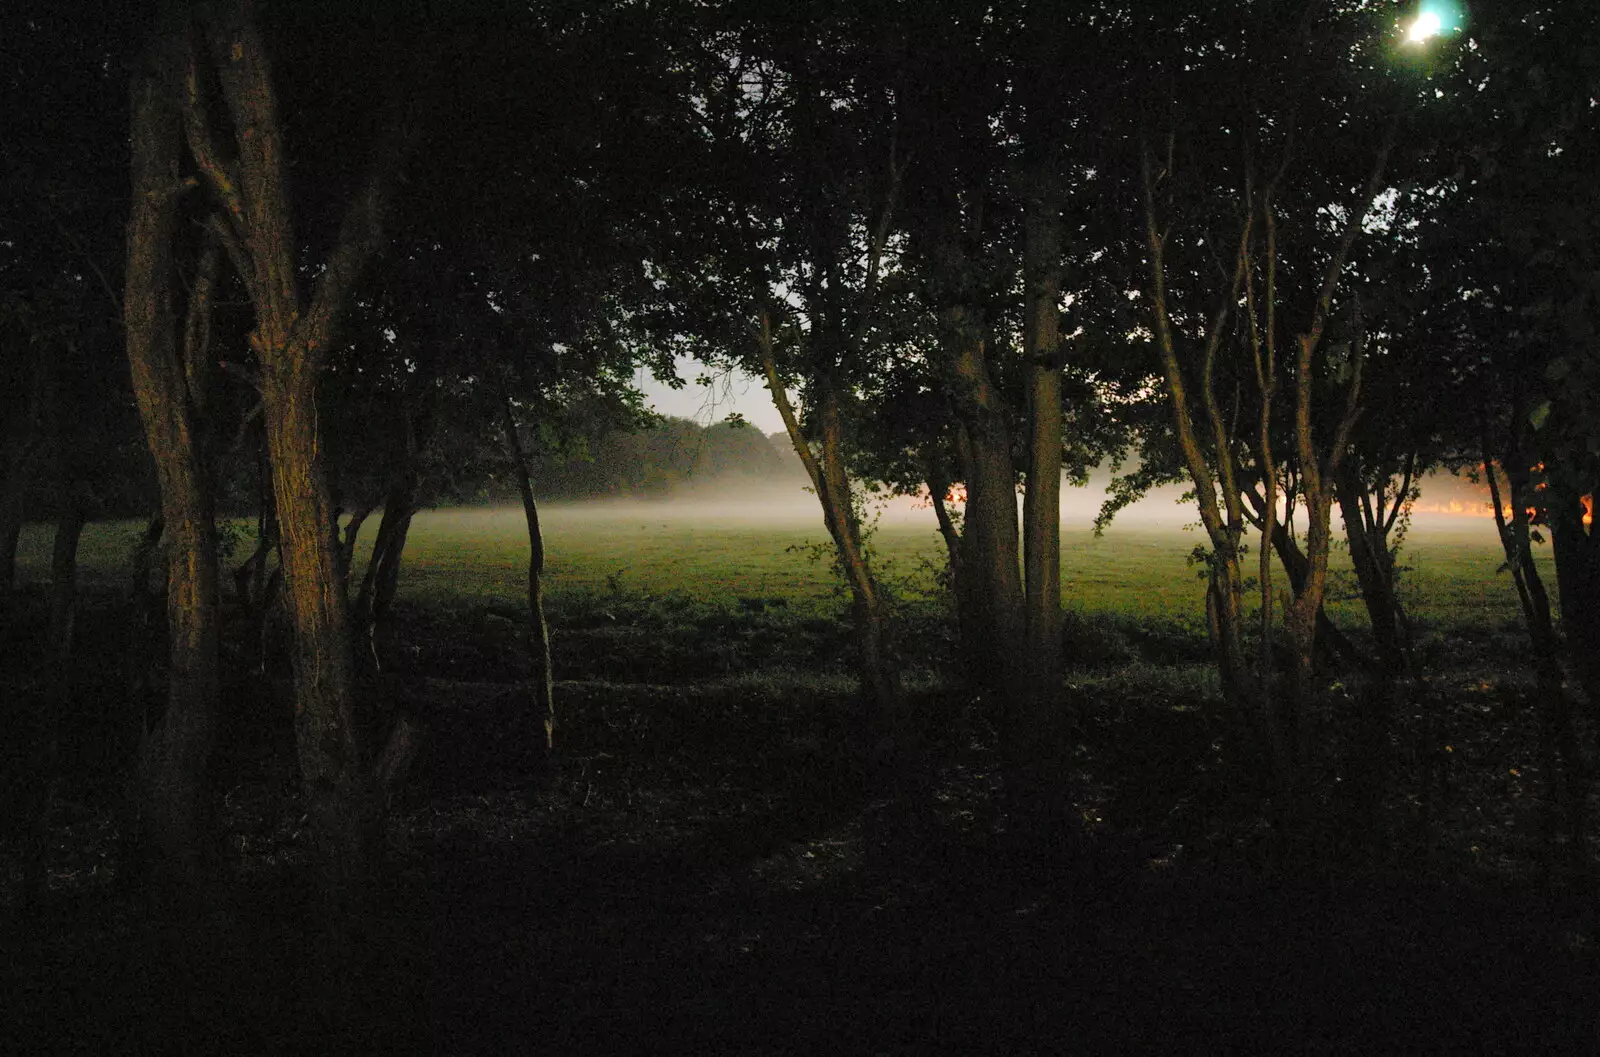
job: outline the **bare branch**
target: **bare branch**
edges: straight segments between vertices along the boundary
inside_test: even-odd
[[[1318,296],[1311,324],[1307,332],[1313,350],[1322,336],[1334,292],[1350,251],[1361,230],[1361,225],[1382,187],[1383,176],[1398,130],[1399,116],[1391,120],[1375,159],[1360,200],[1351,211],[1337,247],[1328,264]]]
[[[1151,278],[1152,312],[1157,347],[1163,366],[1182,453],[1196,490],[1202,520],[1215,545],[1226,540],[1227,529],[1218,506],[1215,483],[1194,430],[1186,382],[1176,351],[1168,308],[1165,269],[1165,238],[1160,229],[1155,202],[1155,191],[1158,181],[1148,144],[1143,144],[1140,154],[1144,212]]]
[[[222,157],[212,135],[205,97],[201,87],[197,50],[192,39],[186,45],[184,87],[181,103],[185,136],[191,154],[207,185],[227,212],[230,221],[243,229],[246,223],[243,196],[233,166]]]
[[[338,310],[367,261],[378,249],[383,233],[383,216],[403,162],[408,137],[403,132],[386,137],[370,168],[367,181],[345,215],[335,247],[314,289],[309,310],[300,326],[308,350],[315,359],[325,358]]]
[[[253,282],[254,272],[250,258],[233,225],[220,213],[213,212],[206,220],[206,228],[222,247],[228,256],[231,263],[249,289]]]

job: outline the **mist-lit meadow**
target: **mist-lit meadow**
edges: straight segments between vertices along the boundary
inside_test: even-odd
[[[743,599],[768,599],[821,614],[837,613],[847,604],[813,497],[797,491],[671,501],[605,501],[545,504],[541,510],[548,596],[558,609],[567,599],[598,594],[684,595],[710,605],[732,605]],[[1203,535],[1187,524],[1194,516],[1167,495],[1153,497],[1124,514],[1100,537],[1091,529],[1094,505],[1080,493],[1063,506],[1062,557],[1064,607],[1073,613],[1198,624],[1203,620],[1203,586],[1191,557]],[[459,507],[421,511],[413,522],[403,566],[400,596],[409,604],[453,609],[518,607],[526,599],[528,542],[522,511],[514,507]],[[1511,629],[1519,621],[1514,590],[1488,518],[1419,513],[1401,549],[1402,591],[1411,617],[1425,624]],[[944,551],[928,504],[900,496],[877,505],[871,542],[880,575],[897,596],[911,603],[936,601]],[[111,586],[122,577],[140,525],[127,521],[92,524],[83,537],[81,561],[86,582]],[[1329,610],[1340,623],[1360,628],[1364,618],[1343,551],[1335,551]],[[25,531],[20,562],[29,580],[47,577],[49,527],[40,524]],[[235,521],[235,560],[242,560],[254,533],[251,522]],[[357,568],[363,567],[376,527],[376,517],[369,521],[357,550]]]

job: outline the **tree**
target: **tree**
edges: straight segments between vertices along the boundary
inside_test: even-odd
[[[158,29],[132,82],[132,205],[128,226],[125,307],[125,331],[134,387],[157,472],[167,543],[167,614],[169,657],[167,703],[147,764],[152,826],[165,871],[184,888],[198,882],[208,810],[205,786],[216,736],[219,685],[217,556],[212,497],[184,361],[197,351],[189,342],[180,346],[173,311],[174,250],[181,197],[189,187],[180,174],[181,133],[178,97],[183,58],[178,28],[168,24]],[[210,305],[191,301],[187,308],[202,325]]]
[[[341,589],[319,403],[341,302],[380,239],[382,211],[401,159],[409,124],[394,115],[308,298],[303,296],[276,82],[253,3],[207,5],[194,22],[164,14],[134,88],[134,209],[130,223],[126,310],[129,354],[150,445],[161,479],[169,561],[168,604],[173,656],[169,697],[154,784],[167,857],[188,864],[198,857],[204,780],[214,735],[217,688],[217,553],[201,425],[194,409],[204,406],[211,296],[209,282],[192,283],[181,351],[170,307],[174,256],[184,244],[177,227],[180,196],[202,185],[208,206],[197,251],[201,275],[225,253],[253,305],[255,319],[249,340],[261,398],[289,608],[295,625],[295,716],[302,777],[330,894],[344,897],[358,892],[379,832],[385,799],[413,746],[410,724],[397,722],[381,754],[370,747],[349,639],[349,609]],[[232,151],[224,150],[222,128],[231,133]]]
[[[701,215],[723,218],[668,245],[669,283],[685,301],[679,317],[706,338],[705,354],[763,377],[817,498],[853,601],[859,669],[882,760],[892,775],[916,752],[918,733],[906,709],[892,652],[889,599],[872,568],[862,531],[856,489],[848,467],[849,438],[861,387],[880,355],[891,235],[906,163],[894,102],[893,29],[873,20],[829,14],[809,29],[789,21],[707,24],[694,99],[699,146],[717,182],[691,192]],[[799,408],[789,397],[792,387],[802,396]]]
[[[1108,140],[1086,117],[1109,104],[1126,72],[1110,42],[1112,12],[1094,5],[1069,13],[1043,5],[1012,4],[995,13],[955,6],[933,21],[910,17],[907,147],[918,159],[908,172],[907,262],[922,309],[935,321],[938,344],[930,353],[932,384],[953,440],[953,474],[966,493],[957,587],[966,646],[986,697],[995,705],[1006,762],[1010,810],[1059,821],[1064,815],[1064,716],[1061,707],[1060,487],[1064,458],[1079,467],[1120,450],[1121,439],[1098,399],[1105,383],[1091,362],[1082,324],[1110,318],[1094,266],[1107,248],[1092,217]],[[1062,337],[1065,304],[1072,305],[1073,335]],[[1024,495],[1020,536],[1016,504],[1019,474]]]
[[[1357,500],[1346,461],[1369,391],[1362,378],[1373,346],[1355,250],[1380,194],[1394,194],[1391,159],[1407,93],[1418,91],[1387,72],[1385,12],[1375,7],[1274,13],[1244,5],[1212,22],[1184,18],[1172,35],[1185,71],[1151,87],[1140,150],[1139,180],[1149,277],[1144,292],[1178,446],[1210,542],[1207,608],[1225,689],[1237,704],[1254,701],[1253,714],[1271,765],[1280,804],[1293,797],[1311,741],[1310,702],[1331,542],[1331,514],[1342,477],[1350,500]],[[1244,649],[1244,539],[1252,524],[1260,530],[1261,654],[1253,663]],[[1272,677],[1273,569],[1268,557],[1274,548],[1283,556],[1293,589],[1281,627],[1287,660],[1280,694]],[[1303,521],[1298,544],[1287,527],[1297,510]],[[1276,398],[1281,392],[1289,403],[1281,426]],[[1279,495],[1293,503],[1280,521]],[[1239,69],[1253,74],[1236,89]]]
[[[1427,299],[1463,397],[1450,434],[1493,484],[1497,524],[1531,639],[1540,688],[1540,725],[1552,841],[1564,829],[1570,856],[1583,862],[1590,772],[1566,676],[1569,671],[1592,709],[1600,696],[1600,609],[1593,602],[1600,566],[1590,512],[1600,477],[1595,421],[1596,301],[1590,278],[1596,263],[1594,219],[1600,206],[1590,175],[1597,141],[1591,117],[1600,59],[1594,48],[1595,14],[1587,9],[1519,2],[1478,13],[1471,44],[1438,80],[1456,119],[1447,140],[1458,168],[1442,185],[1420,235],[1432,262],[1438,262]],[[1561,634],[1557,637],[1549,594],[1532,559],[1532,547],[1547,531],[1555,557]]]

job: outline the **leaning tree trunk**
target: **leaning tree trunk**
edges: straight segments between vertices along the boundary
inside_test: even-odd
[[[828,384],[820,410],[822,423],[820,468],[831,516],[831,529],[852,586],[862,670],[872,681],[872,696],[882,706],[877,710],[883,733],[896,754],[914,750],[917,739],[905,710],[905,701],[889,646],[888,608],[880,586],[869,567],[855,510],[851,502],[843,446],[843,422],[836,392]]]
[[[1502,498],[1486,421],[1482,423],[1482,447],[1495,522],[1531,640],[1538,693],[1539,752],[1543,783],[1545,843],[1553,856],[1563,827],[1568,834],[1570,856],[1582,861],[1586,797],[1574,794],[1586,785],[1583,763],[1577,751],[1572,722],[1572,709],[1560,660],[1561,647],[1554,623],[1551,600],[1532,554],[1529,509],[1531,482],[1527,458],[1514,440],[1499,457],[1510,486],[1509,496]],[[1526,421],[1520,410],[1513,410],[1513,422]],[[1431,796],[1424,799],[1424,808],[1431,808]]]
[[[871,702],[872,718],[888,755],[895,758],[889,769],[897,773],[919,740],[907,712],[897,672],[891,656],[887,606],[880,587],[870,567],[851,505],[849,483],[842,452],[842,422],[836,398],[825,379],[819,380],[823,449],[820,461],[808,442],[778,372],[770,314],[762,309],[757,344],[769,390],[794,450],[807,472],[823,511],[825,524],[834,543],[839,563],[851,591],[858,650],[858,667],[863,690]]]
[[[955,668],[954,679],[976,685],[965,659],[969,655],[971,635],[969,624],[974,605],[969,596],[971,589],[970,580],[962,572],[963,539],[948,505],[951,483],[949,475],[937,461],[929,460],[928,486],[939,532],[946,551],[948,585],[954,606],[957,632],[957,649],[950,658]]]
[[[415,417],[409,410],[403,411],[406,441],[401,465],[391,481],[383,501],[383,514],[355,607],[356,617],[369,639],[375,661],[379,656],[376,633],[386,618],[398,591],[400,569],[422,482],[424,454],[431,440],[436,420],[440,389],[435,387],[431,406]]]
[[[530,547],[527,590],[529,617],[527,643],[533,669],[534,719],[542,731],[540,767],[548,772],[554,747],[555,712],[549,630],[543,599],[543,575],[545,556],[539,514],[533,491],[526,453],[522,444],[509,397],[502,396],[503,421],[507,446],[513,461],[523,507]]]
[[[164,878],[188,888],[198,881],[208,812],[203,794],[215,740],[219,682],[219,626],[216,543],[200,431],[191,416],[184,371],[176,344],[172,304],[172,251],[178,216],[179,129],[175,93],[181,61],[169,37],[153,44],[133,82],[131,131],[133,190],[128,232],[124,321],[133,385],[157,473],[166,538],[169,658],[166,708],[147,763],[148,810]]]

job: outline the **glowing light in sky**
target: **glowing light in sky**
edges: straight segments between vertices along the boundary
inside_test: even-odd
[[[1407,40],[1416,43],[1421,43],[1434,36],[1438,35],[1442,29],[1442,20],[1436,12],[1430,11],[1423,11],[1417,17],[1412,24],[1407,34]]]
[[[1405,38],[1408,43],[1421,45],[1437,37],[1461,32],[1465,19],[1465,13],[1461,4],[1453,0],[1421,0],[1416,16],[1405,30]]]

